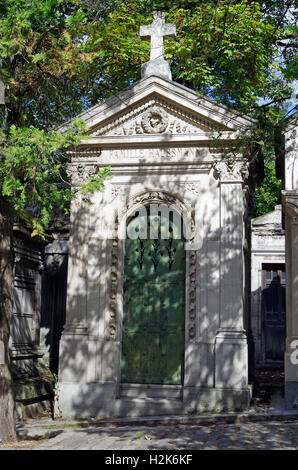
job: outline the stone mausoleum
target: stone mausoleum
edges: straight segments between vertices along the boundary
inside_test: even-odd
[[[280,175],[283,179],[282,203],[283,207],[285,222],[285,240],[286,262],[287,282],[286,305],[286,340],[285,363],[285,400],[287,409],[298,409],[298,156],[298,111],[283,122],[281,126],[282,131],[281,144],[281,155],[279,155],[281,173]]]
[[[60,345],[59,381],[60,403],[64,417],[121,416],[191,413],[201,410],[246,409],[250,403],[251,391],[248,382],[247,299],[248,255],[249,200],[256,167],[256,153],[240,144],[242,137],[253,133],[254,121],[247,117],[234,113],[172,80],[169,64],[164,58],[163,39],[175,34],[175,25],[166,24],[163,13],[154,12],[152,25],[141,27],[140,34],[145,39],[151,39],[151,58],[142,68],[142,79],[122,92],[95,106],[79,116],[85,123],[90,138],[71,151],[69,169],[73,190],[77,189],[84,180],[105,166],[110,166],[113,178],[106,182],[104,191],[96,193],[88,205],[78,191],[72,205],[69,250],[67,305],[66,321]]]
[[[285,234],[282,225],[282,205],[277,205],[273,211],[255,218],[251,223],[251,327],[254,343],[254,359],[257,367],[283,368],[284,362],[286,327],[286,280],[285,257]]]

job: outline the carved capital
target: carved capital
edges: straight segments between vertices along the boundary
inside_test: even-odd
[[[298,191],[296,192],[283,192],[282,196],[283,206],[287,215],[292,219],[297,219],[294,221],[298,221]]]
[[[96,174],[97,173],[99,169],[99,165],[95,164],[69,164],[67,169],[67,173],[69,177],[71,182],[71,186],[77,186],[81,185],[84,181],[88,180],[91,176]]]
[[[215,171],[220,180],[224,182],[242,182],[248,177],[249,171],[247,162],[243,160],[235,159],[227,159],[219,161],[215,164]]]

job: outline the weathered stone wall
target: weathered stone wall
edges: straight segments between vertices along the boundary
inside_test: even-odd
[[[298,346],[298,242],[298,121],[297,111],[286,123],[284,134],[285,147],[284,151],[285,173],[284,191],[282,193],[282,198],[283,208],[285,215],[286,250],[287,288],[286,306],[287,312],[287,333],[285,363],[285,390],[286,404],[288,408],[298,408],[298,366],[295,361],[295,351]]]

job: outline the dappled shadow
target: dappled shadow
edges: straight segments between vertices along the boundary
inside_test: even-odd
[[[120,373],[122,321],[121,305],[122,292],[123,260],[118,259],[121,254],[121,241],[97,239],[95,228],[83,224],[86,219],[86,209],[81,207],[77,212],[73,230],[77,233],[71,244],[71,260],[74,277],[69,280],[68,308],[71,320],[66,320],[65,333],[60,368],[63,372],[62,382],[69,384],[68,394],[71,389],[76,390],[72,408],[77,416],[113,415],[115,411],[115,404],[120,397]],[[242,292],[242,268],[238,261],[242,251],[242,237],[239,233],[242,229],[242,218],[234,214],[235,204],[242,204],[242,200],[230,201],[230,194],[222,195],[221,204],[226,204],[231,210],[227,221],[229,225],[226,237],[235,237],[232,245],[228,244],[225,254],[225,261],[219,262],[220,238],[219,229],[211,229],[215,219],[219,217],[218,213],[219,199],[218,181],[215,177],[213,189],[218,201],[214,210],[206,203],[196,224],[206,224],[206,236],[197,254],[195,281],[197,283],[195,321],[195,333],[197,340],[189,341],[189,311],[186,311],[186,337],[185,360],[188,385],[205,388],[202,402],[199,394],[192,398],[191,409],[211,409],[207,391],[216,387],[216,381],[222,384],[216,388],[229,388],[223,384],[229,383],[230,375],[235,376],[231,388],[245,389],[247,385],[242,371],[237,369],[238,365],[243,363],[246,341],[244,335],[231,355],[231,349],[219,346],[217,353],[220,357],[220,369],[214,367],[216,348],[215,339],[221,325],[227,334],[234,331],[243,335]],[[165,413],[181,412],[181,402],[174,400],[157,406],[163,397],[158,395],[153,399],[150,414],[159,408]],[[138,412],[133,398],[138,398],[138,392],[134,389],[135,394],[131,400],[126,400],[125,409],[122,413],[129,415]],[[159,176],[150,175],[145,185],[148,189],[155,188],[163,189]],[[232,409],[236,406],[233,398],[226,397],[222,390],[222,396],[216,399],[222,403],[223,409]],[[189,195],[179,193],[175,181],[166,185],[166,193],[191,199]],[[199,201],[211,195],[198,181]],[[107,192],[100,195],[101,203],[109,211],[109,196]],[[129,199],[134,187],[134,178],[131,178],[125,200]],[[235,288],[240,292],[236,306],[232,294]],[[220,298],[220,291],[231,290],[231,296]],[[143,414],[148,414],[148,404],[144,403]],[[248,315],[245,319],[246,328],[250,328]],[[183,177],[177,170],[176,179]],[[236,243],[236,252],[235,258],[233,252]],[[86,242],[89,236],[89,241],[87,249]],[[238,407],[243,403],[240,398]],[[220,303],[223,309],[220,314]],[[189,287],[185,294],[189,295]]]
[[[250,422],[229,424],[224,422],[218,423],[214,422],[206,425],[189,424],[163,425],[152,426],[152,424],[136,426],[108,427],[80,429],[72,429],[64,433],[61,437],[42,445],[41,449],[54,450],[58,449],[71,450],[108,450],[106,457],[108,463],[121,463],[116,461],[118,454],[111,454],[115,450],[127,450],[134,451],[133,456],[137,458],[139,450],[149,450],[153,452],[161,450],[173,451],[180,450],[261,450],[297,449],[298,444],[297,423],[274,422]],[[151,453],[153,459],[157,454]],[[150,463],[157,463],[152,459]],[[110,461],[115,458],[114,462]]]
[[[103,192],[91,196],[91,205],[86,204],[78,193],[72,204],[66,321],[60,344],[59,378],[61,406],[64,414],[79,417],[194,413],[210,409],[242,409],[248,407],[250,394],[247,381],[247,337],[251,337],[251,325],[249,300],[250,284],[250,219],[252,208],[251,199],[256,169],[255,154],[251,155],[249,175],[235,148],[229,151],[219,132],[217,143],[186,140],[177,141],[169,134],[156,134],[156,140],[150,144],[135,134],[122,136],[126,144],[117,144],[112,139],[87,145],[72,154],[73,183],[79,185],[81,175],[85,177],[98,165],[111,165],[113,177]],[[186,249],[181,253],[179,263],[185,265],[185,308],[177,287],[172,293],[169,287],[146,294],[149,283],[131,284],[127,289],[124,254],[127,247],[123,236],[127,221],[141,208],[152,204],[164,204],[181,216],[191,233]],[[165,326],[175,307],[183,311],[183,321],[175,317],[173,329],[184,331],[184,369],[181,380],[181,363],[173,362],[167,373],[171,377],[179,377],[179,383],[170,379],[151,379],[148,367],[141,378],[142,359],[134,362],[134,339],[126,339],[131,351],[130,364],[138,370],[125,378],[121,369],[123,333],[127,305],[123,291],[129,291],[133,320],[130,328],[148,328],[144,316],[156,315],[162,305],[168,304],[169,317],[164,317],[159,328]],[[164,353],[172,360],[177,344],[165,349],[158,332],[158,347],[151,340],[149,351],[158,368],[163,362],[159,357]],[[138,337],[138,355],[148,354],[141,333]],[[138,239],[136,249],[135,266],[140,267],[141,244]],[[134,325],[137,309],[140,317],[139,325]],[[132,266],[133,283],[139,275]],[[149,256],[156,255],[153,241]],[[152,279],[158,284],[158,278],[153,270]],[[147,306],[142,305],[148,296]],[[133,147],[131,154],[129,138]],[[135,376],[137,384],[131,383]]]
[[[252,402],[253,406],[266,406],[271,403],[275,393],[279,391],[283,397],[284,395],[284,374],[283,365],[279,368],[274,367],[272,364],[271,367],[261,367],[257,368],[255,374],[253,391]]]

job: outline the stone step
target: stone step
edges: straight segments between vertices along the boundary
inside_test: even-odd
[[[161,415],[173,415],[182,414],[183,403],[181,399],[149,398],[131,398],[127,397],[116,400],[116,414],[123,417],[127,416],[134,417],[148,416]]]
[[[121,384],[120,394],[121,398],[127,398],[125,397],[136,398],[158,398],[173,399],[182,400],[182,395],[183,391],[182,386],[170,385],[162,385],[130,384]]]

